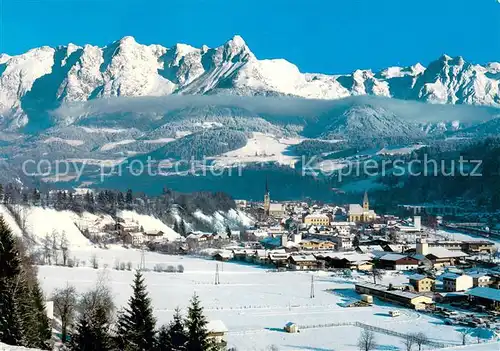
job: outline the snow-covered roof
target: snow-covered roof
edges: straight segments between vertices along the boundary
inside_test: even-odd
[[[269,211],[284,211],[284,207],[283,204],[277,203],[272,203],[271,205],[270,203]]]
[[[315,256],[311,255],[291,255],[293,256],[289,256],[296,262],[301,262],[312,261],[316,261],[316,260]]]
[[[402,259],[409,257],[408,256],[401,254],[393,253],[389,253],[391,254],[387,254],[381,257],[380,256],[380,260],[389,261],[396,261]]]
[[[469,256],[465,253],[461,251],[455,250],[450,250],[446,248],[442,247],[430,247],[429,249],[428,247],[428,251],[427,255],[432,255],[438,258],[449,258],[464,257]]]
[[[360,215],[364,213],[364,210],[362,206],[358,204],[349,204],[349,209],[348,211],[350,215],[355,215],[359,214]]]
[[[421,274],[415,274],[410,276],[409,275],[408,279],[413,280],[419,281],[427,278],[432,279],[425,275]]]
[[[208,322],[206,327],[207,331],[212,332],[220,333],[224,333],[228,332],[228,330],[224,323],[220,320],[212,320]]]
[[[477,287],[468,291],[466,294],[473,296],[487,299],[495,301],[500,302],[500,290],[486,287]]]

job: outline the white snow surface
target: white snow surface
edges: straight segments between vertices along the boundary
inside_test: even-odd
[[[229,166],[241,163],[264,162],[277,162],[281,164],[293,165],[298,158],[298,157],[290,154],[287,151],[290,145],[298,144],[306,139],[298,138],[279,138],[273,135],[256,132],[254,132],[251,138],[247,139],[247,144],[241,148],[225,153],[220,156],[214,158],[218,166]]]
[[[118,146],[123,145],[127,145],[135,142],[137,140],[129,139],[128,140],[124,140],[116,142],[108,143],[104,145],[101,147],[101,151],[108,151],[112,150]]]
[[[281,350],[319,350],[352,351],[357,350],[357,341],[362,329],[354,326],[324,327],[319,325],[342,322],[360,322],[403,333],[423,331],[432,340],[450,345],[452,350],[459,349],[461,338],[457,327],[445,325],[442,320],[423,314],[376,300],[373,307],[343,307],[345,302],[354,301],[360,298],[353,290],[354,279],[370,280],[370,277],[356,276],[349,278],[334,276],[325,272],[271,272],[264,268],[246,264],[224,263],[185,256],[170,256],[146,251],[145,256],[146,267],[151,269],[158,263],[175,266],[183,265],[185,273],[168,273],[144,272],[145,279],[159,325],[170,322],[176,307],[180,307],[185,314],[191,296],[196,292],[199,296],[208,320],[221,320],[229,330],[227,336],[229,347],[235,346],[240,350],[265,350],[271,345],[275,345]],[[49,294],[55,289],[68,283],[74,285],[80,293],[94,286],[98,276],[106,276],[118,308],[126,304],[132,290],[133,271],[118,271],[110,269],[117,262],[131,262],[136,268],[141,260],[141,251],[112,246],[109,250],[90,248],[71,252],[77,259],[84,260],[87,267],[71,268],[48,266],[39,266],[39,277],[45,293]],[[404,350],[402,339],[376,332],[375,336],[380,350]],[[284,333],[282,329],[287,322],[318,327],[303,329],[297,334]],[[405,275],[388,275],[382,281],[386,284],[406,281]],[[89,257],[96,255],[101,269],[95,270],[89,267]],[[216,264],[219,264],[220,285],[213,285]],[[315,297],[310,299],[311,275],[315,276]],[[399,318],[390,318],[388,312],[395,308],[402,312]],[[492,350],[486,346],[483,350]]]

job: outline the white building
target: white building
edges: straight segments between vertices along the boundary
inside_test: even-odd
[[[349,235],[336,235],[338,236],[334,236],[330,239],[336,244],[338,250],[341,251],[345,251],[350,250],[353,248],[352,241],[352,237]]]
[[[468,275],[460,275],[452,273],[445,273],[440,277],[443,282],[443,286],[444,290],[450,292],[465,291],[473,287],[473,278]]]

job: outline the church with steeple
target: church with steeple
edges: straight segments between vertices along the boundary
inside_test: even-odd
[[[369,204],[368,193],[365,191],[362,205],[356,204],[350,204],[348,211],[348,218],[350,222],[369,222],[374,221],[376,217],[376,213],[372,210],[370,210]]]
[[[269,215],[270,207],[271,203],[270,196],[269,188],[267,178],[266,179],[265,190],[263,207],[266,215]]]

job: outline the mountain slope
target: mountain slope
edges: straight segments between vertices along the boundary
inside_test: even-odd
[[[158,45],[144,45],[137,43],[133,37],[125,37],[102,48],[90,45],[80,46],[72,44],[55,48],[45,47],[37,48],[16,56],[0,55],[0,125],[14,131],[30,124],[35,128],[52,124],[47,112],[63,104],[122,96],[162,96],[174,94],[190,95],[195,94],[216,94],[254,96],[293,96],[314,99],[333,99],[361,95],[374,95],[445,104],[499,105],[500,64],[494,62],[484,66],[468,63],[462,57],[452,58],[445,55],[433,62],[426,68],[419,64],[409,67],[390,67],[377,72],[369,70],[357,70],[351,74],[331,75],[303,73],[293,64],[283,59],[259,60],[252,52],[240,36],[236,36],[218,48],[196,48],[183,44],[177,44],[169,48]]]

